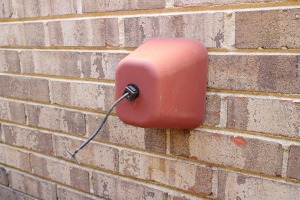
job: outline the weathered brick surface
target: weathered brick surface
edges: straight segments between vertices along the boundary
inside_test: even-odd
[[[11,147],[4,145],[0,145],[0,162],[13,167],[18,168],[24,171],[31,171],[31,165],[29,155],[29,153],[22,150],[17,149],[13,147]]]
[[[11,17],[13,13],[13,9],[12,2],[11,0],[2,0],[2,3],[0,5],[0,18],[7,18]]]
[[[212,169],[209,167],[204,167],[199,165],[177,160],[162,158],[138,153],[124,150],[125,151],[121,151],[120,172],[126,175],[132,176],[137,178],[150,180],[165,184],[170,186],[179,188],[193,193],[200,194],[211,194],[212,190],[212,185],[211,181],[212,177]]]
[[[232,128],[253,131],[275,134],[276,135],[283,135],[291,137],[300,137],[300,122],[300,102],[295,102],[292,100],[281,100],[258,98],[234,97],[228,97],[228,112],[227,120],[228,118],[227,127]]]
[[[96,197],[82,193],[79,192],[75,190],[63,187],[58,187],[57,191],[57,195],[59,200],[70,200],[70,199],[74,200],[78,199],[79,200],[100,200],[103,198]]]
[[[159,190],[150,188],[141,184],[138,184],[133,182],[129,180],[124,180],[111,175],[106,174],[98,172],[93,172],[92,177],[92,182],[94,193],[99,196],[108,199],[116,200],[123,199],[133,199],[150,200],[154,200],[158,199],[163,200],[167,200],[167,193],[160,191]]]
[[[93,0],[85,0],[83,1],[82,2],[82,8],[84,13],[95,12],[113,11],[122,10],[128,10],[145,9],[164,8],[165,6],[165,0],[148,1],[146,0],[125,0],[121,1],[113,0],[106,0],[99,2],[101,1]]]
[[[0,167],[0,184],[3,185],[8,186],[9,183],[8,178],[8,172],[6,168],[2,167]]]
[[[186,14],[180,15],[159,16],[155,17],[151,16],[147,17],[139,17],[125,18],[124,21],[125,34],[124,32],[125,40],[125,46],[132,47],[137,47],[146,40],[155,37],[180,37],[193,38],[201,41],[208,47],[222,47],[224,40],[224,13],[219,12],[217,13]],[[138,28],[131,28],[133,27],[140,27]]]
[[[300,19],[299,15],[300,9],[297,8],[293,9],[281,9],[269,11],[238,12],[236,14],[236,48],[278,48],[285,47],[293,49],[294,48],[300,48],[300,44],[299,19]]]
[[[176,155],[187,156],[191,158],[207,162],[244,169],[276,176],[280,176],[281,172],[283,155],[283,149],[282,145],[275,142],[265,141],[260,139],[223,134],[219,133],[211,133],[203,131],[190,131],[171,130],[171,153]]]
[[[0,8],[1,12],[0,13],[0,17],[7,18],[9,17],[16,18],[41,17],[44,16],[56,15],[73,14],[77,12],[77,7],[76,0],[19,0],[12,3],[12,1],[10,0],[6,0],[1,3]]]
[[[0,199],[11,200],[36,200],[36,198],[26,195],[20,192],[14,190],[8,187],[2,186],[0,184]]]
[[[277,181],[243,174],[224,171],[219,171],[218,192],[218,198],[222,200],[223,199],[250,199],[248,200],[265,199],[276,200],[289,199],[294,200],[299,199],[300,186],[298,184],[286,183],[281,181]]]
[[[52,134],[48,132],[31,129],[22,128],[20,127],[7,125],[3,125],[3,132],[4,142],[8,144],[24,147],[37,151],[42,152],[48,154],[53,154],[52,139]]]
[[[117,18],[101,18],[103,19],[83,20],[74,20],[62,21],[48,22],[49,33],[50,43],[51,46],[119,46],[118,23]]]
[[[31,154],[30,158],[32,169],[32,173],[45,178],[65,184],[69,185],[80,190],[88,192],[89,190],[89,172],[86,170],[80,167],[76,167],[65,162],[51,159],[51,158],[38,155],[34,154]]]
[[[118,149],[100,144],[98,143],[90,143],[90,144],[80,151],[76,156],[77,160],[81,163],[91,165],[97,167],[106,169],[112,171],[118,171],[119,157],[119,153]],[[86,140],[80,140],[69,137],[55,135],[54,139],[55,141],[56,155],[63,158],[68,159],[73,161],[72,157],[65,151],[70,150],[68,151],[73,152]]]
[[[43,74],[50,75],[71,76],[80,77],[81,73],[79,60],[80,58],[80,54],[76,52],[54,51],[22,51],[20,54],[20,58],[21,62],[22,72],[27,73]]]
[[[0,30],[1,28],[0,37],[0,46],[41,46],[45,45],[44,40],[44,27],[43,23],[37,22],[39,23],[20,23],[4,24],[0,24]]]
[[[113,0],[2,0],[0,4],[0,179],[0,199],[137,199],[190,200],[211,198],[216,199],[295,199],[299,197],[300,164],[299,160],[300,116],[299,96],[300,92],[300,58],[298,54],[300,45],[299,22],[300,10],[296,1],[278,0],[127,0],[121,1]],[[209,50],[208,89],[204,124],[195,130],[146,129],[125,125],[114,113],[95,140],[78,154],[81,167],[72,161],[66,150],[74,151],[82,142],[96,130],[104,115],[114,101],[115,68],[120,60],[145,41],[154,37],[176,37],[191,38],[202,41]]]
[[[5,120],[12,121],[20,123],[24,123],[26,122],[25,115],[25,109],[24,104],[12,101],[4,100],[5,99],[0,99],[0,119]]]
[[[293,145],[290,147],[288,163],[287,176],[293,178],[300,180],[300,146]]]
[[[52,94],[53,103],[62,105],[78,107],[104,111],[108,110],[114,101],[114,90],[113,85],[109,84],[97,83],[93,82],[89,83],[74,82],[56,81],[52,81],[50,85],[50,89]]]
[[[61,76],[65,76],[87,78],[92,78],[101,79],[114,80],[115,72],[114,74],[115,68],[120,60],[124,58],[129,53],[111,52],[110,53],[104,52],[90,52],[58,51],[22,51],[20,55],[21,64],[22,72],[27,73]],[[1,51],[0,54],[1,57]]]
[[[103,127],[101,132],[95,137],[95,139],[124,145],[133,147],[164,153],[166,152],[166,133],[165,129],[145,129],[132,126],[126,124],[121,121],[116,117],[110,116],[106,123]],[[101,121],[104,117],[103,115],[90,114],[86,116],[87,128],[87,134],[90,135],[95,132]]]
[[[217,95],[207,95],[206,100],[206,106],[205,119],[203,123],[205,125],[212,126],[216,126],[220,124],[220,121],[221,97]]]
[[[291,56],[269,55],[229,55],[226,54],[222,55],[209,55],[209,64],[208,87],[231,90],[247,90],[262,91],[300,94],[300,72],[297,66],[300,62],[300,57],[292,55]]]
[[[219,5],[238,4],[251,3],[270,2],[279,2],[284,0],[174,0],[171,5],[175,7],[180,7],[199,6],[210,6]]]
[[[25,99],[49,102],[49,94],[48,81],[44,79],[38,78],[33,78],[18,76],[0,75],[0,95],[2,96],[15,97]]]
[[[20,72],[21,70],[20,66],[20,62],[19,53],[16,51],[11,51],[1,50],[0,53],[0,72]]]
[[[9,173],[9,179],[10,187],[13,189],[29,195],[40,199],[51,199],[55,200],[56,198],[56,185],[53,183],[48,182],[37,178],[33,176],[27,175],[26,174],[11,170]]]
[[[35,126],[49,129],[53,130],[66,132],[83,135],[85,134],[85,115],[81,112],[64,109],[59,108],[50,106],[42,106],[31,104],[26,104],[26,109],[28,117],[28,124],[31,126]]]

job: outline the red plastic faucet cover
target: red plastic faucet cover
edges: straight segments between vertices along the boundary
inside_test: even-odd
[[[123,93],[125,87],[129,84],[135,84],[139,89],[139,97],[133,101],[128,101],[124,100],[117,105],[116,112],[120,119],[124,122],[131,125],[147,128],[183,128],[190,129],[195,128],[203,122],[205,113],[206,87],[207,79],[208,57],[206,48],[201,42],[192,39],[176,38],[155,38],[147,41],[126,57],[120,61],[116,69],[115,86],[115,98],[118,99]]]

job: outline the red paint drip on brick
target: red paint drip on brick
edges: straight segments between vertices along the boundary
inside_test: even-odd
[[[221,135],[217,133],[213,133],[212,136],[220,138],[218,137],[221,137]]]
[[[246,142],[244,138],[239,136],[237,137],[231,137],[231,141],[233,141],[237,146],[241,146],[241,147],[246,145]]]

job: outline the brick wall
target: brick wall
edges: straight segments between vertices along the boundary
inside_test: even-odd
[[[151,1],[141,0],[107,1],[85,0],[1,0],[0,5],[0,166],[0,199],[153,199],[176,200],[203,199],[300,199],[300,2],[296,0],[215,0],[159,0]],[[209,56],[209,74],[205,123],[195,130],[145,129],[129,126],[121,122],[114,114],[94,141],[77,155],[82,165],[75,164],[66,153],[66,149],[73,150],[93,132],[114,100],[114,73],[116,64],[144,41],[153,37],[182,37],[193,38],[203,41],[208,48]]]

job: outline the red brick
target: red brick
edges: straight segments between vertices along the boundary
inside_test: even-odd
[[[24,171],[31,171],[31,166],[29,157],[29,153],[22,150],[16,149],[18,148],[11,147],[4,145],[0,145],[0,162],[13,167],[18,168]]]
[[[0,185],[0,199],[7,200],[35,200],[35,198],[31,197],[20,192],[14,190],[10,188],[3,186]]]
[[[218,192],[218,199],[222,200],[225,199],[247,199],[251,200],[264,199],[279,199],[277,200],[283,199],[287,199],[294,200],[299,199],[300,188],[299,184],[294,184],[281,181],[277,181],[260,177],[231,172],[225,171],[219,171]]]
[[[142,154],[135,152],[131,152],[125,150],[121,152],[120,167],[120,172],[126,175],[141,179],[145,179],[158,182],[169,186],[178,188],[192,193],[199,194],[203,194],[208,195],[212,193],[212,170],[211,168],[198,165],[178,160],[159,157]]]
[[[63,105],[90,109],[104,111],[108,110],[114,101],[114,90],[113,85],[109,84],[97,83],[90,83],[92,82],[86,83],[78,82],[52,81],[50,85],[50,89],[52,93],[53,103]]]
[[[37,151],[42,152],[47,154],[51,154],[53,153],[52,140],[52,134],[48,132],[36,130],[34,129],[28,129],[15,126],[5,125],[3,125],[3,135],[5,143],[17,146],[24,147]]]
[[[57,182],[68,185],[83,191],[89,192],[89,172],[81,167],[77,167],[66,162],[61,161],[47,157],[39,155],[31,154],[30,158],[32,167],[32,173],[36,175],[41,176],[47,179],[50,179]]]
[[[31,104],[27,104],[26,109],[28,117],[28,124],[31,126],[35,126],[39,127],[53,130],[66,132],[76,134],[84,135],[85,133],[85,115],[81,112],[64,109],[59,108],[50,106],[42,106]]]
[[[208,47],[222,47],[224,40],[224,14],[220,12],[216,13],[187,14],[179,15],[175,15],[151,17],[138,17],[126,18],[124,19],[125,37],[125,46],[130,47],[136,47],[143,43],[146,40],[155,37],[183,37],[196,39],[201,41]],[[133,27],[140,27],[138,28],[131,28]],[[205,29],[207,31],[202,31]]]
[[[58,185],[57,193],[58,199],[61,200],[68,200],[72,199],[88,200],[97,200],[100,198],[94,197],[94,196],[83,193],[81,193],[75,190],[59,186]]]
[[[24,104],[17,102],[13,101],[9,101],[2,99],[0,99],[0,119],[4,120],[17,122],[20,123],[26,123],[25,114],[25,109]]]
[[[114,200],[125,199],[131,199],[150,200],[154,199],[167,200],[167,195],[165,192],[154,189],[144,185],[133,182],[133,181],[115,177],[115,176],[110,175],[102,173],[93,172],[92,177],[92,181],[94,193],[99,196],[105,198]]]
[[[1,50],[0,53],[0,72],[21,72],[20,63],[19,53],[16,51],[11,51]]]
[[[268,55],[226,55],[228,54],[220,55],[215,55],[213,54],[209,56],[209,67],[208,86],[212,88],[232,90],[246,90],[261,91],[287,93],[300,93],[300,86],[299,88],[300,80],[299,70],[296,66],[300,61],[300,56]]]
[[[282,135],[290,137],[295,137],[299,138],[300,136],[299,119],[300,121],[300,103],[296,101],[290,100],[271,99],[259,98],[237,97],[228,97],[228,106],[227,127],[230,128],[269,133],[276,135]]]
[[[119,153],[118,149],[100,144],[98,143],[91,142],[76,155],[77,160],[81,163],[94,166],[98,168],[103,168],[107,170],[114,171],[118,171]],[[68,150],[73,153],[85,140],[74,139],[74,138],[63,136],[55,135],[54,140],[55,140],[56,156],[73,161],[72,157],[66,152]]]
[[[8,186],[9,183],[8,178],[8,172],[6,168],[2,167],[0,167],[0,184],[3,185]]]
[[[15,97],[25,99],[40,101],[49,102],[49,94],[48,81],[44,79],[38,78],[30,78],[28,77],[16,76],[0,75],[0,95],[2,96]]]
[[[165,0],[148,1],[146,0],[125,0],[121,1],[113,0],[107,0],[100,2],[96,0],[85,0],[83,1],[82,2],[82,8],[84,13],[89,12],[101,12],[108,11],[127,10],[148,9],[160,8],[164,8],[165,6]]]
[[[48,22],[50,43],[51,46],[119,46],[118,23],[118,19],[100,18],[102,19],[84,20],[72,20],[62,21]]]
[[[56,185],[53,183],[48,182],[41,179],[39,179],[33,176],[27,175],[27,174],[11,170],[9,173],[9,179],[10,187],[15,190],[19,191],[28,195],[41,199],[56,199]]]
[[[128,146],[164,153],[166,152],[166,133],[165,129],[145,129],[128,125],[119,120],[119,118],[112,116],[110,116],[106,123],[103,127],[101,132],[99,132],[95,139]],[[95,131],[101,122],[101,120],[105,117],[102,115],[91,114],[86,116],[87,128],[87,134],[90,135],[95,132]]]
[[[300,180],[300,146],[293,145],[290,147],[289,154],[288,164],[287,175],[288,177],[293,178]]]
[[[293,9],[285,9],[266,11],[236,12],[236,48],[277,48],[286,47],[291,49],[295,48],[296,49],[300,47],[299,16],[299,8]]]
[[[238,168],[277,176],[281,175],[282,162],[283,156],[283,148],[281,144],[275,142],[267,141],[257,138],[252,138],[245,136],[237,136],[233,134],[228,134],[199,131],[190,131],[192,132],[176,130],[171,130],[171,154],[186,156],[195,159],[206,162]]]

